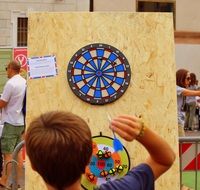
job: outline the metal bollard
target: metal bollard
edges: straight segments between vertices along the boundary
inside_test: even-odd
[[[15,148],[13,153],[12,156],[11,165],[12,163],[11,172],[11,180],[12,186],[11,190],[17,190],[18,186],[17,181],[16,183],[17,171],[17,163],[18,165],[17,158],[18,154],[21,149],[24,145],[25,144],[24,140],[18,144]],[[9,161],[8,165],[10,163]]]

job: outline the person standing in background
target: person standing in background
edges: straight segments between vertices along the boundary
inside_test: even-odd
[[[176,86],[177,94],[177,110],[178,116],[177,114],[178,120],[178,126],[179,136],[185,136],[184,127],[185,117],[185,113],[186,109],[185,108],[186,100],[186,96],[200,96],[200,90],[194,90],[186,89],[189,87],[191,79],[190,77],[190,73],[188,70],[184,69],[178,69],[176,73],[176,82],[177,88]]]
[[[185,117],[185,122],[184,129],[187,130],[191,130],[191,131],[195,129],[193,129],[193,125],[194,121],[193,123],[196,113],[196,108],[197,104],[196,97],[194,96],[190,96],[186,97],[186,103],[187,107]],[[188,88],[188,89],[193,90],[197,90],[196,79],[196,75],[194,73],[190,73],[190,80],[191,78],[190,84]]]
[[[198,83],[200,82],[197,80],[196,81],[197,90],[200,90],[200,87]]]
[[[196,97],[197,105],[196,113],[198,118],[198,129],[196,130],[200,131],[200,97]],[[196,80],[197,90],[200,90],[200,86],[198,84],[198,80]]]
[[[2,176],[3,164],[3,160],[1,148],[1,140],[0,143],[0,178]],[[2,130],[3,126],[1,120],[2,122],[2,111],[0,108],[0,137],[1,139]],[[1,95],[0,93],[0,97],[1,99]]]
[[[21,141],[21,134],[23,133],[24,129],[24,116],[22,112],[23,104],[24,97],[26,88],[26,81],[22,76],[21,78],[20,74],[21,64],[15,61],[10,61],[7,66],[6,68],[8,80],[5,85],[3,91],[0,101],[0,109],[2,109],[2,122],[4,126],[3,128],[1,140],[1,147],[4,160],[4,163],[2,177],[0,180],[0,187],[6,187],[7,184],[7,180],[10,174],[11,169],[9,164],[6,172],[6,163],[7,163],[12,160],[12,154],[15,148]],[[18,156],[19,167],[21,165],[22,167],[22,156],[20,153]],[[18,173],[20,169],[21,168],[18,168]]]

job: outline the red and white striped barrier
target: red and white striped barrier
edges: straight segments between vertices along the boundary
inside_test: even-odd
[[[192,143],[184,143],[180,145],[181,151],[180,150],[181,155],[179,156],[183,157],[181,159],[182,166],[181,170],[183,171],[192,170],[200,170],[200,144],[197,145],[197,155],[196,152],[196,147],[195,147],[196,145]]]

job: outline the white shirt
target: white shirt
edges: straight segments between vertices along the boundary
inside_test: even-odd
[[[26,88],[26,80],[18,74],[17,74],[8,80],[4,87],[3,93],[1,97],[2,100],[9,103],[3,108],[2,109],[2,122],[4,123],[6,122],[17,126],[24,125],[24,117],[22,112],[23,102],[24,97]]]

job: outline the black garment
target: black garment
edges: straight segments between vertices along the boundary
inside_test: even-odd
[[[1,148],[1,139],[0,142],[0,177],[2,177],[3,165],[3,158]]]
[[[24,120],[25,122],[26,114],[26,92],[25,90],[24,100],[23,98],[23,103],[22,112],[24,116]]]
[[[22,135],[25,131],[26,127],[26,89],[25,91],[25,95],[24,96],[23,103],[22,112],[24,116],[24,132],[23,130]]]
[[[200,107],[197,107],[196,109],[196,113],[198,117],[198,122],[199,126],[198,129],[200,132]]]

